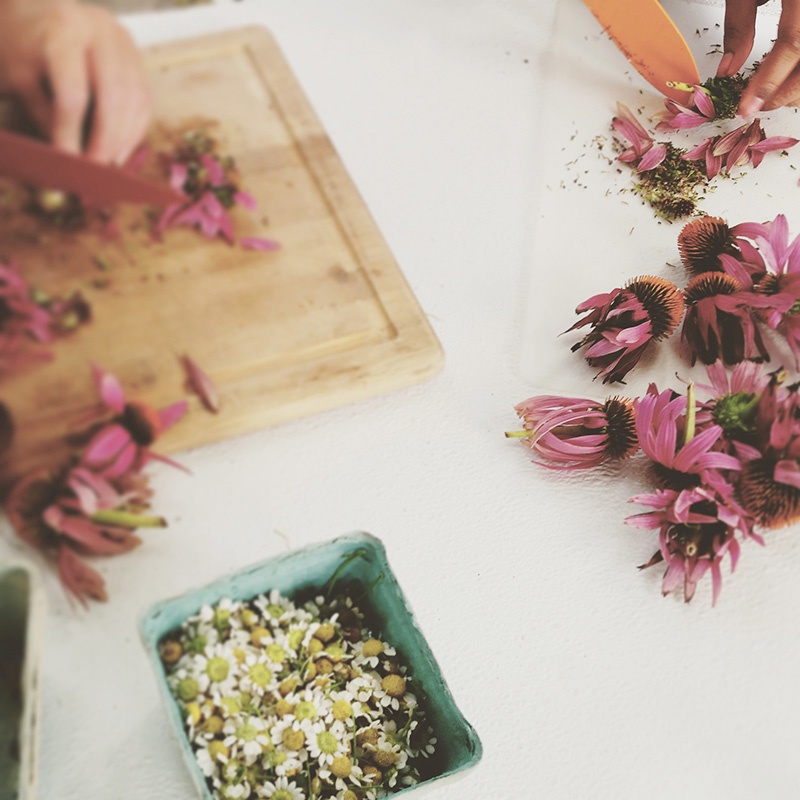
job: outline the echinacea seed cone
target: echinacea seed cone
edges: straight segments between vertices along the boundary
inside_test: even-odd
[[[653,276],[641,276],[630,281],[625,288],[635,295],[647,312],[651,323],[653,334],[652,339],[659,340],[665,338],[672,334],[681,321],[685,307],[683,295],[680,289],[671,282],[665,279]]]
[[[633,402],[627,398],[613,397],[606,401],[604,408],[607,421],[607,429],[608,443],[606,449],[608,457],[614,459],[620,459],[632,455],[638,448],[638,439],[636,433],[636,420]]]
[[[34,547],[44,547],[53,538],[52,533],[41,518],[42,512],[57,497],[54,476],[44,469],[23,477],[11,489],[6,501],[6,512],[12,526],[19,537]]]
[[[719,256],[723,254],[731,254],[735,253],[729,226],[723,219],[715,217],[701,217],[690,222],[683,228],[678,237],[678,246],[683,264],[691,272],[697,274],[710,271],[720,271]]]
[[[135,442],[142,447],[147,447],[157,439],[162,429],[162,423],[157,411],[145,403],[137,401],[127,403],[120,420]]]
[[[761,525],[770,529],[783,527],[800,519],[800,490],[789,485],[776,482],[773,478],[775,463],[771,460],[761,458],[753,460],[744,464],[739,478],[738,489],[742,505],[756,520]]]
[[[685,290],[686,303],[690,305],[706,298],[721,295],[729,295],[741,290],[741,286],[736,279],[722,272],[707,272],[696,276],[690,281]]]

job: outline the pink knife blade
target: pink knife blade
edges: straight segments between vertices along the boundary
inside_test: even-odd
[[[104,165],[93,161],[83,156],[70,154],[56,149],[49,144],[0,129],[0,175],[42,188],[55,189],[78,195],[83,199],[103,204],[126,203],[140,203],[159,206],[185,202],[185,196],[166,185],[142,178],[119,167]]]

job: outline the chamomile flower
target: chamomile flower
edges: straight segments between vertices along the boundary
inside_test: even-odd
[[[305,800],[305,795],[302,789],[293,781],[290,782],[287,777],[278,777],[274,783],[268,782],[264,784],[261,788],[259,796],[267,800]]]
[[[293,603],[289,599],[284,597],[276,590],[272,590],[268,597],[263,596],[258,598],[255,602],[256,607],[261,611],[265,619],[271,624],[276,626],[287,622],[293,619],[296,614],[296,609]]]
[[[323,722],[319,721],[312,726],[308,739],[307,747],[310,758],[316,759],[321,767],[330,767],[336,758],[347,755],[350,747],[344,741],[346,735],[343,726],[337,723],[327,728]]]
[[[241,755],[247,765],[254,763],[272,743],[268,735],[267,723],[259,717],[250,715],[229,719],[222,730],[225,735],[223,742],[229,749],[232,756]]]

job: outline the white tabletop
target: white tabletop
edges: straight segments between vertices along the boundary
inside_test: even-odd
[[[713,610],[706,585],[689,605],[660,595],[660,569],[636,572],[656,548],[654,537],[621,524],[643,482],[633,469],[590,477],[547,473],[531,465],[525,448],[502,437],[516,422],[513,405],[533,392],[520,367],[529,301],[533,225],[540,189],[536,147],[540,67],[553,18],[551,4],[528,0],[246,0],[242,2],[130,17],[126,20],[142,45],[254,23],[272,29],[442,342],[447,360],[442,374],[424,385],[181,455],[192,476],[165,467],[154,469],[155,509],[170,521],[167,531],[144,532],[145,544],[132,553],[100,563],[111,600],[84,613],[70,608],[52,574],[46,578],[49,606],[43,650],[40,797],[49,800],[192,798],[191,783],[169,728],[137,630],[138,615],[151,603],[292,548],[362,529],[379,537],[458,704],[483,741],[484,759],[457,782],[434,790],[436,800],[499,798],[796,798],[800,789],[800,647],[796,619],[800,547],[795,530],[784,531],[764,548],[750,545]],[[0,525],[0,558],[24,554],[4,519]],[[543,314],[559,299],[542,297]]]

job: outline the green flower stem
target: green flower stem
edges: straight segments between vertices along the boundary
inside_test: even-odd
[[[164,518],[152,515],[142,515],[124,511],[116,510],[100,510],[91,515],[90,520],[98,524],[105,525],[112,525],[129,528],[147,527],[151,528],[160,527],[166,527],[167,523]]]
[[[667,81],[666,84],[669,88],[677,89],[682,91],[691,92],[694,90],[694,86],[684,82],[676,81]],[[704,91],[708,92],[704,88]]]
[[[352,562],[358,558],[366,558],[367,550],[362,547],[345,554],[342,556],[343,562],[335,571],[329,580],[327,590],[327,597],[330,597],[337,582],[342,573]]]
[[[516,430],[518,431],[505,432],[505,438],[530,438],[534,436],[534,431],[530,430]]]
[[[687,389],[687,396],[686,421],[684,435],[684,446],[690,442],[694,438],[696,430],[696,415],[695,394],[694,383],[689,383]]]

